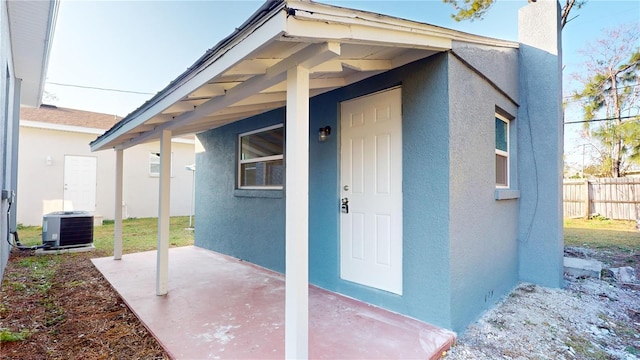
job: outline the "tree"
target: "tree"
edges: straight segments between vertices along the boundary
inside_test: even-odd
[[[588,77],[576,77],[583,83],[582,90],[574,93],[574,99],[581,102],[585,123],[585,137],[590,138],[601,154],[600,163],[604,173],[612,177],[622,177],[629,161],[640,161],[640,84],[638,83],[640,75],[640,48],[637,43],[640,38],[640,28],[635,24],[605,31],[604,36],[582,52],[588,59],[585,65]]]
[[[482,19],[485,14],[497,0],[443,0],[444,3],[452,4],[458,12],[451,15],[453,19],[457,21]],[[561,11],[561,26],[563,29],[567,22],[571,21],[574,18],[569,18],[569,14],[573,8],[580,9],[585,4],[587,0],[565,0],[566,2]],[[529,0],[529,2],[535,2],[535,0]]]
[[[582,171],[582,177],[584,178],[588,178],[599,177],[602,175],[601,170],[598,166],[592,164],[584,167]]]

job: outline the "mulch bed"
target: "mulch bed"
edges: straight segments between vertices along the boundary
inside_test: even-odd
[[[126,306],[121,299],[90,261],[92,257],[100,256],[97,252],[57,255],[35,256],[33,251],[22,251],[14,250],[11,254],[0,292],[0,331],[7,330],[15,334],[21,332],[26,335],[24,340],[0,342],[0,359],[169,359],[159,344]]]

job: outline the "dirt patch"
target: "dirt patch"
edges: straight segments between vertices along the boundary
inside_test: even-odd
[[[458,340],[458,344],[448,354],[447,359],[621,359],[629,360],[640,358],[640,289],[616,283],[613,278],[594,279],[565,277],[565,289],[551,289],[529,284],[521,284],[497,305],[488,311],[475,323],[469,326]],[[575,248],[569,250],[568,255],[605,261],[610,266],[631,266],[637,268],[637,264],[629,262],[630,254],[600,253],[596,250]]]
[[[0,339],[11,339],[17,337],[17,341],[0,341],[0,358],[7,359],[167,359],[168,357],[158,343],[125,305],[119,296],[91,263],[90,258],[95,257],[96,253],[36,256],[31,252],[14,251],[11,255],[0,292]]]
[[[640,253],[626,249],[613,250],[607,249],[592,249],[588,247],[565,247],[565,256],[587,259],[594,259],[602,262],[607,268],[633,267],[637,276],[640,277]]]

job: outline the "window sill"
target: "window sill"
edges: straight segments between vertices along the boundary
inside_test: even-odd
[[[233,193],[235,197],[261,198],[283,198],[283,190],[279,189],[269,190],[247,189],[234,189],[234,193]]]
[[[518,199],[520,196],[520,191],[518,190],[504,189],[496,189],[495,192],[495,199],[498,200],[503,200]]]

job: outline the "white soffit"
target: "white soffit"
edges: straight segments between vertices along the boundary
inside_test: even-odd
[[[450,50],[454,40],[504,47],[518,47],[515,43],[476,36],[434,26],[376,14],[306,1],[283,0],[267,3],[230,37],[225,39],[167,87],[91,144],[93,151],[115,148],[122,149],[157,139],[163,130],[171,130],[173,136],[200,132],[284,106],[286,102],[285,76],[288,68],[299,64],[310,68],[310,96],[316,96],[437,53]]]
[[[14,69],[16,78],[22,79],[21,90],[21,104],[36,107],[40,105],[47,68],[59,3],[57,0],[44,1],[6,1],[9,20],[9,27],[13,58]]]

